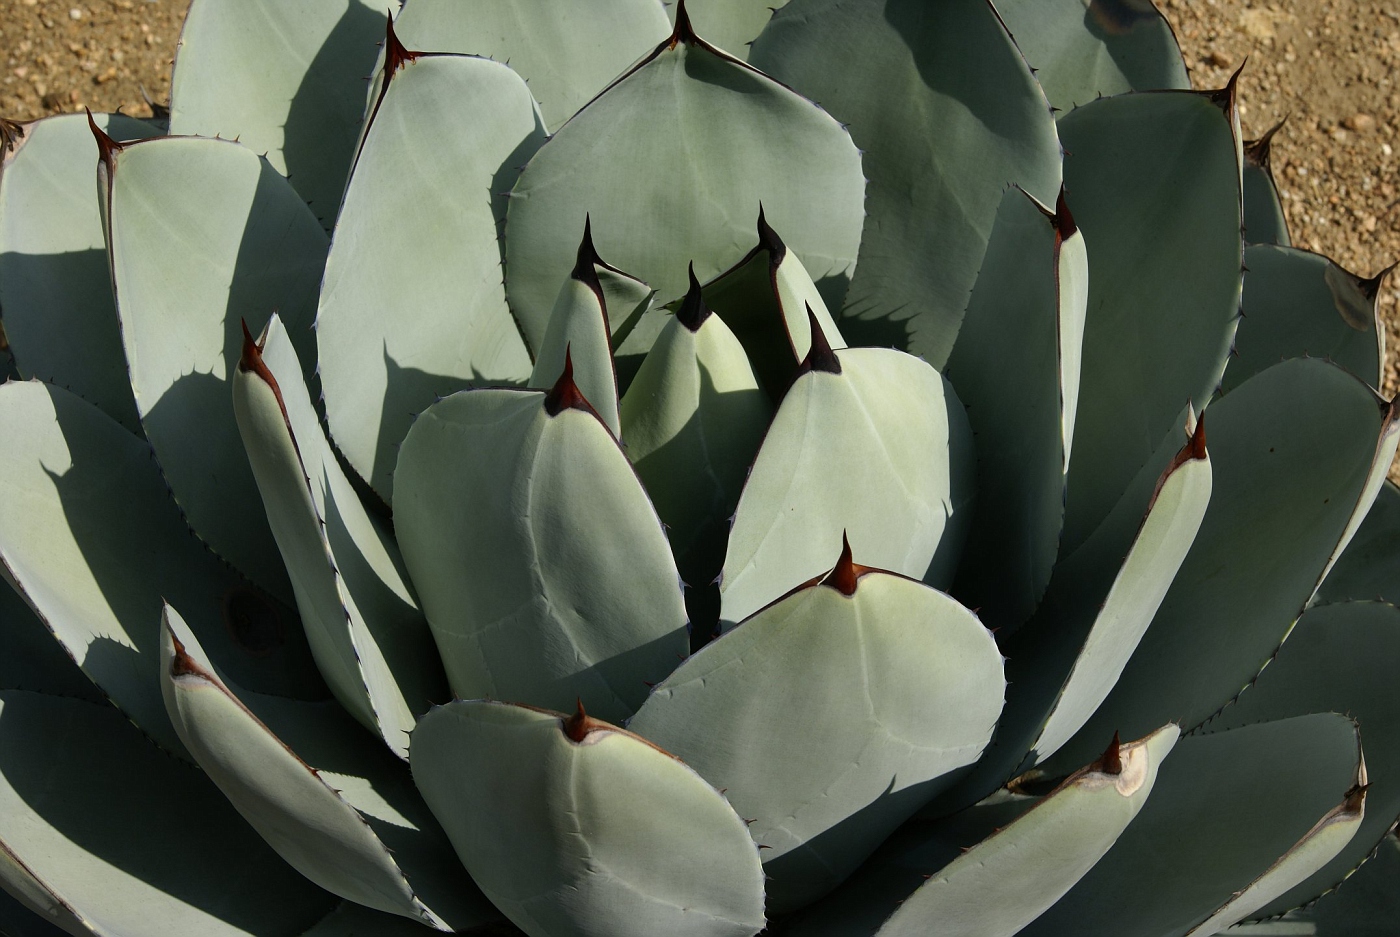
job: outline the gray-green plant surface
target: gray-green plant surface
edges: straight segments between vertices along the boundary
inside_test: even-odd
[[[792,0],[771,14],[761,0],[410,0],[391,18],[362,0],[194,0],[176,63],[169,121],[72,114],[5,128],[0,194],[0,305],[9,350],[0,416],[0,933],[118,937],[396,937],[438,931],[601,937],[717,935],[1207,935],[1241,923],[1252,935],[1393,933],[1400,806],[1400,491],[1384,480],[1400,439],[1398,409],[1376,393],[1384,362],[1378,286],[1290,243],[1262,141],[1242,142],[1233,89],[1192,90],[1170,27],[1146,0]]]

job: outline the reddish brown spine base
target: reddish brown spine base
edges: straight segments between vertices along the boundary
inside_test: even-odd
[[[562,729],[565,735],[572,741],[576,743],[582,743],[589,733],[601,729],[609,729],[613,728],[610,724],[594,719],[587,715],[580,697],[576,704],[576,712],[562,720]]]
[[[695,274],[692,261],[689,267],[689,289],[676,315],[676,319],[683,326],[693,333],[697,333],[712,313],[711,309],[704,303],[701,286]]]
[[[1115,731],[1112,741],[1101,757],[1094,765],[1094,769],[1102,773],[1113,776],[1118,776],[1122,774],[1123,768],[1121,756],[1121,745],[1119,733]]]
[[[847,534],[844,530],[842,551],[835,567],[825,577],[820,580],[820,584],[834,588],[843,595],[850,596],[856,592],[860,577],[872,571],[871,567],[862,566],[853,562],[852,551]]]
[[[676,5],[674,29],[669,41],[669,48],[673,49],[679,44],[691,44],[698,38],[691,23],[685,0],[678,0]]]
[[[278,404],[289,433],[291,434],[291,426],[282,393],[275,377],[267,366],[262,356],[262,345],[253,338],[245,320],[240,319],[243,336],[243,344],[238,369],[245,373],[251,372],[266,383],[273,392]]]
[[[172,638],[174,653],[170,667],[171,676],[176,677],[188,675],[199,676],[206,676],[205,671],[189,656],[180,640],[172,634]]]
[[[99,151],[100,158],[105,165],[110,175],[114,167],[114,156],[123,149],[123,145],[118,143],[98,127],[90,109],[85,108],[89,127],[95,138]]]
[[[1055,212],[1051,220],[1055,227],[1061,242],[1068,239],[1078,232],[1078,228],[1066,202],[1064,186],[1062,184],[1056,203]]]
[[[811,344],[808,354],[799,367],[798,376],[813,371],[818,371],[835,374],[843,373],[838,357],[831,347],[809,303],[807,309],[811,339]]]
[[[763,205],[760,202],[760,209],[757,223],[758,249],[766,251],[770,254],[770,266],[775,269],[785,257],[787,250],[785,243],[772,227],[767,222]]]
[[[586,399],[574,381],[570,347],[566,347],[565,360],[563,370],[555,385],[547,392],[544,405],[547,414],[552,418],[567,409],[576,409],[596,415],[596,411]]]
[[[394,29],[392,16],[387,18],[385,46],[385,70],[386,76],[391,76],[405,65],[419,58],[424,53],[417,51],[409,50],[397,37]]]
[[[1243,148],[1246,161],[1267,171],[1270,169],[1271,155],[1271,145],[1275,136],[1285,124],[1288,118],[1286,116],[1264,133],[1258,140],[1246,141]]]

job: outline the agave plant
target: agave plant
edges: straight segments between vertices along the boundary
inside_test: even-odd
[[[1256,934],[1389,933],[1394,917],[1400,784],[1400,707],[1389,678],[1400,655],[1400,490],[1384,481],[1400,438],[1397,407],[1377,394],[1384,353],[1372,280],[1290,245],[1262,140],[1242,143],[1234,90],[1192,91],[1170,28],[1147,0],[793,0],[774,12],[749,0],[411,0],[389,21],[361,0],[193,0],[176,63],[170,112],[148,122],[113,113],[7,124],[0,190],[0,298],[15,377],[0,389],[0,880],[5,934],[344,936],[483,931],[550,935],[1207,935],[1237,924]]]

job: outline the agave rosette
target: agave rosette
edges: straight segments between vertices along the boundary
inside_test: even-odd
[[[1171,30],[1150,3],[1125,0],[793,0],[774,13],[746,2],[410,0],[389,24],[360,0],[194,0],[180,46],[168,116],[70,115],[10,126],[0,190],[0,301],[16,379],[0,387],[0,700],[0,928],[18,934],[382,935],[519,928],[532,935],[1104,934],[1199,935],[1287,912],[1288,933],[1385,926],[1400,793],[1400,709],[1387,680],[1400,649],[1396,575],[1400,497],[1384,479],[1399,440],[1395,407],[1377,394],[1384,354],[1373,280],[1289,245],[1263,141],[1242,144],[1233,90],[1191,91]],[[1383,854],[1310,911],[1294,911],[1355,871],[1380,842]]]

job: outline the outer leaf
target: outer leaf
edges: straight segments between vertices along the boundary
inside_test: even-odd
[[[911,824],[895,835],[851,881],[829,899],[804,912],[792,932],[799,937],[852,937],[877,934],[881,937],[920,937],[934,933],[948,937],[1011,937],[1061,897],[1103,856],[1141,809],[1154,786],[1159,766],[1177,741],[1177,728],[1170,725],[1139,741],[1111,747],[1105,757],[1074,774],[1042,800],[1025,797],[1010,805],[989,802],[938,823]],[[1018,812],[1008,823],[1004,816],[1010,809]]]
[[[330,432],[352,466],[388,501],[392,495],[392,474],[399,445],[417,412],[472,381],[523,383],[530,374],[530,358],[504,302],[496,224],[504,215],[503,194],[520,166],[545,137],[525,83],[504,65],[464,56],[425,56],[409,60],[391,36],[389,46],[398,51],[387,67],[392,78],[376,103],[345,198],[322,288],[317,324]]]
[[[449,833],[465,865],[495,904],[530,936],[651,937],[660,934],[750,937],[763,929],[763,872],[745,825],[719,793],[678,760],[636,736],[584,715],[565,717],[520,706],[482,701],[458,701],[430,712],[414,732],[412,761],[415,781]]]
[[[1400,656],[1400,610],[1379,602],[1351,602],[1309,610],[1256,682],[1209,727],[1210,731],[1313,712],[1332,711],[1348,713],[1359,721],[1366,749],[1367,787],[1367,816],[1355,838],[1336,858],[1297,887],[1262,908],[1258,916],[1273,916],[1306,903],[1336,885],[1363,861],[1400,815],[1400,707],[1396,701],[1391,663]]]
[[[0,513],[0,566],[67,652],[120,709],[169,751],[182,752],[159,697],[157,640],[162,597],[182,604],[194,629],[239,682],[259,691],[314,698],[323,690],[292,613],[251,588],[190,537],[151,460],[148,447],[100,411],[64,390],[33,382],[0,385]]]
[[[526,80],[551,131],[556,130],[608,83],[661,41],[669,31],[662,6],[654,0],[571,0],[563,4],[539,0],[409,0],[394,23],[397,34],[411,47],[428,51],[465,53],[505,62]]]
[[[660,684],[629,725],[638,734],[675,753],[728,796],[764,849],[770,912],[783,913],[802,907],[841,884],[896,827],[952,781],[952,772],[974,762],[989,740],[1001,709],[1004,684],[1001,657],[990,634],[969,610],[920,582],[853,564],[849,547],[826,580],[805,586],[755,614],[730,633],[699,651]]]
[[[176,611],[166,605],[161,644],[161,689],[169,715],[186,747],[241,814],[288,863],[326,890],[370,907],[422,921],[441,930],[464,930],[495,918],[493,910],[456,863],[447,840],[414,789],[403,765],[377,746],[371,746],[338,705],[258,700],[227,686]],[[267,724],[292,727],[296,751]]]
[[[1354,724],[1342,715],[1324,714],[1253,725],[1218,734],[1183,738],[1161,769],[1150,800],[1110,851],[1061,901],[1021,932],[1026,937],[1088,937],[1117,932],[1126,920],[1137,933],[1174,937],[1184,936],[1248,886],[1309,833],[1348,793],[1360,771],[1360,750]]]
[[[583,400],[566,374],[550,393],[491,389],[462,392],[440,401],[419,417],[400,452],[396,530],[455,693],[462,698],[488,697],[564,707],[578,701],[619,721],[632,713],[645,697],[649,683],[663,678],[688,651],[685,610],[678,575],[657,516],[614,437]]]
[[[240,352],[239,318],[262,323],[270,310],[279,309],[306,361],[314,362],[309,325],[326,252],[325,234],[295,191],[251,150],[223,140],[162,138],[114,150],[103,143],[108,251],[133,390],[143,427],[177,501],[193,529],[217,553],[285,601],[291,599],[287,579],[263,516],[246,508],[256,502],[256,488],[228,402],[228,383]]]
[[[337,210],[364,111],[364,76],[371,72],[383,32],[384,8],[361,0],[283,0],[269,4],[238,0],[195,0],[185,20],[172,78],[170,134],[234,137],[268,158],[277,171],[288,178],[328,228]]]
[[[1381,386],[1384,354],[1384,331],[1378,319],[1378,297],[1384,273],[1369,281],[1353,275],[1324,256],[1296,249],[1271,245],[1253,245],[1245,251],[1246,272],[1242,308],[1245,313],[1236,338],[1236,357],[1229,363],[1221,386],[1227,393],[1248,378],[1283,359],[1305,355],[1329,358],[1374,387]]]
[[[1243,191],[1244,197],[1244,221],[1246,240],[1252,244],[1275,244],[1286,247],[1292,244],[1286,217],[1283,211],[1278,190],[1273,178],[1270,161],[1271,144],[1274,136],[1284,125],[1281,121],[1257,140],[1245,142],[1244,149]]]
[[[1041,84],[1052,106],[1065,112],[1101,97],[1133,90],[1189,89],[1191,85],[1183,58],[1170,24],[1152,4],[1120,0],[997,0],[996,7]]]
[[[845,301],[843,328],[855,344],[896,346],[920,354],[940,369],[946,361],[988,244],[1003,189],[1014,182],[1045,204],[1052,204],[1060,187],[1061,150],[1044,96],[992,6],[984,0],[954,0],[932,4],[919,0],[797,0],[780,9],[752,47],[752,63],[815,100],[849,126],[871,181],[858,267]],[[785,221],[778,229],[796,233],[802,226]]]
[[[1118,728],[1134,734],[1143,724],[1171,719],[1192,727],[1209,718],[1253,680],[1278,647],[1374,500],[1400,439],[1390,405],[1379,406],[1374,391],[1340,369],[1318,360],[1292,359],[1263,372],[1212,407],[1210,414],[1214,492],[1202,528],[1152,623],[1111,695],[1063,754],[1069,760],[1091,747],[1093,738]]]
[[[859,348],[830,352],[825,364],[802,373],[781,403],[740,497],[722,573],[722,622],[731,627],[801,583],[826,571],[845,531],[856,554],[870,566],[946,585],[964,539],[972,494],[972,444],[965,413],[945,380],[923,361],[890,349]]]
[[[94,157],[92,136],[82,115],[59,115],[24,126],[24,138],[0,164],[0,304],[4,318],[4,332],[22,374],[58,383],[92,402],[130,430],[139,430],[113,300],[98,202],[93,193]],[[118,115],[95,115],[96,124],[114,138],[128,140],[156,135],[152,125]]]
[[[1387,480],[1382,486],[1375,501],[1355,535],[1320,587],[1315,601],[1336,602],[1352,599],[1382,599],[1392,604],[1400,603],[1400,571],[1393,560],[1400,552],[1400,489]]]
[[[1400,844],[1394,835],[1387,835],[1373,857],[1335,891],[1324,895],[1317,903],[1286,915],[1282,919],[1238,926],[1229,933],[1246,937],[1390,937],[1400,905],[1394,883],[1400,872]]]
[[[1183,403],[1190,400],[1198,412],[1205,407],[1222,376],[1238,316],[1242,254],[1238,138],[1232,90],[1213,94],[1182,92],[1126,95],[1097,101],[1065,116],[1058,125],[1066,150],[1065,185],[1073,200],[1074,216],[1094,252],[1083,352],[1083,368],[1062,550],[1072,550],[1098,526],[1162,437],[1175,425]],[[1143,733],[1162,722],[1137,727]]]
[[[995,739],[971,775],[930,809],[934,816],[946,814],[984,798],[1010,779],[1051,756],[1081,728],[1108,696],[1153,618],[1197,534],[1211,496],[1212,470],[1206,451],[1204,427],[1199,423],[1183,449],[1173,451],[1180,434],[1172,432],[1098,531],[1075,552],[1059,562],[1045,599],[1032,622],[1001,645],[1008,658],[1007,703]]]
[[[441,666],[394,540],[381,521],[367,513],[344,474],[322,432],[305,385],[300,382],[301,367],[280,317],[272,316],[259,347],[245,331],[244,350],[233,381],[233,408],[261,494],[268,521],[288,567],[311,649],[334,694],[358,721],[380,736],[392,750],[407,758],[407,733],[431,703],[446,696]]]
[[[980,277],[944,373],[964,403],[976,442],[978,496],[967,544],[952,591],[994,628],[1015,628],[1028,619],[1043,596],[1058,550],[1079,383],[1079,365],[1089,278],[1086,248],[1062,195],[1053,213],[1017,189],[1009,189],[1003,199]]]
[[[686,264],[692,261],[702,282],[735,264],[752,240],[748,223],[761,203],[775,228],[793,233],[789,244],[818,283],[838,294],[850,276],[860,236],[864,183],[858,150],[835,120],[784,86],[698,39],[684,19],[674,34],[559,129],[526,166],[512,192],[506,227],[507,296],[530,345],[538,348],[556,291],[573,263],[576,233],[590,214],[600,254],[656,288],[662,304],[686,292]]]
[[[0,732],[5,742],[0,762],[0,874],[12,888],[16,869],[42,890],[29,890],[28,903],[71,923],[81,921],[88,934],[166,937],[286,934],[324,914],[334,900],[289,868],[247,827],[200,771],[166,756],[110,706],[19,691],[0,691]]]

